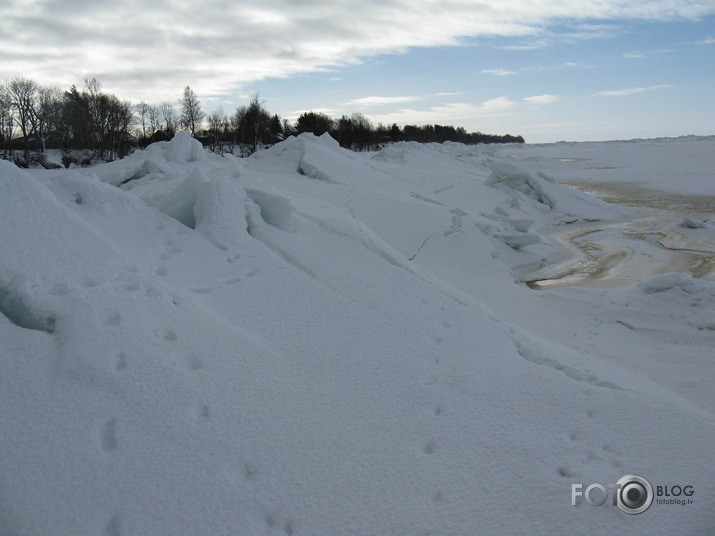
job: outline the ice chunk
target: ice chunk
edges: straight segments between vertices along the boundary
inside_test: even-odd
[[[552,208],[555,206],[554,200],[545,192],[541,183],[545,180],[543,177],[537,178],[526,172],[508,163],[491,161],[488,165],[492,172],[484,183],[489,186],[502,187],[512,189],[534,199]]]
[[[156,206],[162,212],[175,219],[181,223],[193,229],[196,225],[196,219],[194,211],[194,207],[196,203],[199,186],[203,183],[208,182],[208,179],[201,169],[195,167],[182,183],[158,202]]]
[[[295,203],[290,199],[281,195],[264,191],[253,189],[246,189],[247,196],[260,208],[261,219],[267,223],[283,230],[291,230],[292,226],[292,216],[296,209]]]
[[[228,249],[229,244],[247,235],[247,218],[245,205],[246,199],[245,192],[228,179],[220,179],[200,184],[193,209],[196,230],[206,236],[218,247],[222,249]]]
[[[517,233],[495,233],[494,236],[502,241],[513,249],[519,249],[531,245],[541,243],[541,239],[538,235],[531,233],[515,232]]]
[[[690,275],[684,273],[674,272],[672,273],[660,274],[649,279],[640,284],[639,287],[645,294],[652,294],[669,291],[675,289],[680,289],[684,290],[693,285],[694,281]]]
[[[706,226],[704,222],[694,220],[688,217],[685,217],[678,226],[683,227],[681,228],[696,229],[705,228]]]
[[[207,156],[200,142],[192,137],[188,131],[178,131],[169,143],[166,152],[166,159],[171,162],[182,163],[207,160]]]

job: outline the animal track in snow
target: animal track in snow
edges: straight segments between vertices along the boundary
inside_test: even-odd
[[[436,448],[436,444],[433,440],[429,440],[423,445],[422,450],[425,454],[433,454]]]
[[[117,419],[114,417],[107,420],[102,427],[100,434],[100,438],[102,449],[106,452],[113,452],[118,447],[116,433]]]
[[[557,468],[557,472],[560,476],[568,478],[573,478],[577,475],[574,472],[569,469],[565,467],[562,466]]]
[[[109,327],[118,327],[121,322],[121,315],[118,311],[114,311],[107,316],[104,322],[104,326]]]
[[[49,294],[56,296],[62,296],[70,292],[72,289],[70,286],[64,283],[57,283],[50,291],[49,289]]]
[[[174,342],[178,340],[178,337],[175,331],[171,330],[166,330],[163,335],[163,339],[168,342]]]
[[[189,361],[188,365],[190,370],[195,371],[199,370],[199,369],[203,368],[203,364],[199,356],[194,354],[192,354],[191,356],[190,354],[188,361]]]
[[[140,285],[139,281],[136,279],[132,279],[134,280],[130,280],[125,286],[124,289],[127,291],[134,291],[139,289]]]
[[[122,352],[121,352],[116,356],[115,365],[115,370],[117,371],[121,371],[126,369],[127,367],[127,362],[126,355]]]
[[[255,480],[258,474],[258,470],[256,466],[251,462],[245,462],[243,468],[244,476],[246,480]]]
[[[104,535],[107,536],[121,536],[121,522],[119,514],[114,514],[107,524],[105,528]]]

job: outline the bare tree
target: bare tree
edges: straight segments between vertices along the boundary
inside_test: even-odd
[[[141,136],[144,141],[147,137],[147,128],[149,121],[150,106],[144,101],[140,101],[135,107],[138,118],[138,125],[141,129]]]
[[[164,130],[174,132],[176,131],[178,124],[178,119],[176,110],[170,102],[162,102],[160,105],[160,116],[163,121],[164,125]]]
[[[207,119],[208,125],[208,132],[211,138],[211,150],[215,152],[219,149],[221,154],[223,153],[223,140],[228,122],[228,118],[222,107],[220,107],[216,110],[215,110],[209,114]]]
[[[29,78],[21,77],[15,77],[10,80],[7,85],[7,92],[10,98],[11,104],[16,113],[17,121],[21,130],[24,140],[24,153],[26,159],[29,153],[28,137],[32,128],[35,104],[38,88],[38,84]]]
[[[63,106],[63,93],[59,88],[53,87],[39,87],[32,122],[34,131],[41,143],[41,149],[43,153],[46,152],[46,143],[53,131],[58,131],[62,120]]]
[[[2,142],[2,146],[3,158],[8,158],[9,154],[11,151],[11,142],[14,132],[15,123],[13,115],[11,98],[7,89],[7,84],[1,82],[0,87],[0,142]]]
[[[205,115],[201,109],[201,105],[195,92],[187,85],[184,89],[183,97],[180,101],[181,107],[181,123],[183,127],[189,129],[194,136],[196,132],[200,127]]]
[[[152,135],[161,128],[161,116],[159,107],[155,105],[150,105],[148,111],[148,120]]]

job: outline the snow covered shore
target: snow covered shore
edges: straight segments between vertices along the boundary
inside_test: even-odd
[[[661,274],[636,286],[613,289],[566,288],[535,292],[519,281],[529,270],[567,259],[570,252],[548,238],[545,230],[575,222],[626,219],[632,210],[557,184],[568,177],[559,161],[551,146],[393,145],[374,155],[344,151],[331,138],[301,135],[244,160],[207,154],[184,133],[117,162],[88,169],[26,172],[0,163],[0,533],[31,535],[299,535],[643,534],[709,534],[714,530],[715,474],[712,461],[715,421],[715,281],[678,274]],[[694,486],[693,505],[654,505],[642,515],[628,515],[611,506],[571,505],[571,484],[612,483],[632,472],[657,483]],[[701,163],[714,141],[692,140]],[[689,192],[715,194],[700,177]],[[641,149],[633,168],[651,165]]]

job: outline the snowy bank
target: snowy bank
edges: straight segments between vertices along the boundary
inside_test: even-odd
[[[625,531],[638,534],[705,533],[713,527],[711,508],[715,495],[711,454],[715,433],[712,399],[616,359],[601,335],[631,352],[640,365],[655,346],[693,348],[669,330],[666,317],[688,311],[687,324],[698,333],[701,353],[712,347],[715,331],[705,319],[712,313],[712,282],[667,275],[626,291],[604,292],[570,288],[540,294],[519,283],[518,271],[569,254],[540,231],[572,220],[621,218],[627,211],[559,185],[536,172],[508,166],[509,159],[494,148],[399,143],[371,156],[342,150],[332,139],[301,135],[242,161],[202,154],[186,136],[149,147],[127,159],[80,172],[24,172],[0,161],[0,416],[0,518],[4,533],[31,535],[264,534],[268,535],[585,534]],[[653,482],[694,486],[694,504],[684,507],[654,505],[643,515],[628,516],[613,506],[570,505],[573,482],[611,484],[627,473],[643,474]],[[679,365],[691,382],[712,371],[712,350],[696,363]],[[661,316],[653,335],[624,313]],[[569,337],[586,324],[592,337]]]

